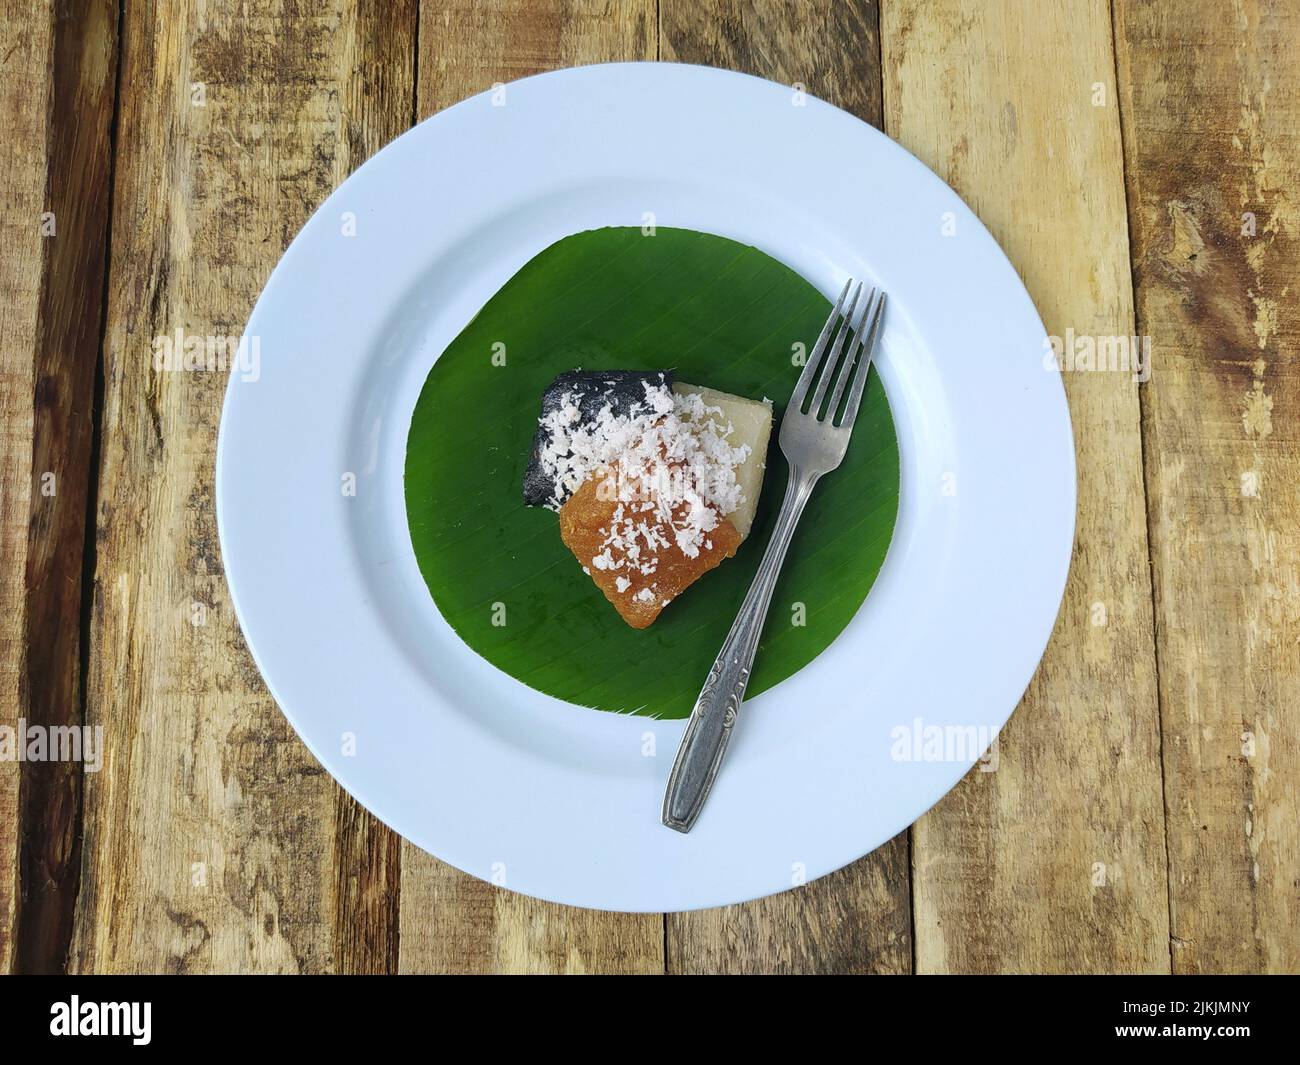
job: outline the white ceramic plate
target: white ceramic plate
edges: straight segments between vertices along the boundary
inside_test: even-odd
[[[460,869],[542,899],[642,912],[706,907],[763,896],[830,872],[886,842],[945,794],[982,753],[964,740],[1005,723],[1033,675],[1055,621],[1071,553],[1075,498],[1072,434],[1060,379],[1043,368],[1044,329],[1016,273],[982,225],[947,186],[897,144],[846,113],[783,86],[726,71],[672,64],[613,64],[543,74],[464,101],[406,133],[353,174],[310,219],[272,274],[247,326],[260,348],[260,376],[233,374],[222,419],[217,464],[218,517],[226,571],[242,629],[271,692],[312,752],[351,794],[404,837]],[[549,699],[496,670],[463,645],[439,615],[419,574],[407,531],[401,482],[409,417],[432,362],[490,296],[533,255],[565,235],[603,225],[655,224],[707,231],[752,244],[790,265],[832,298],[850,274],[884,286],[891,300],[878,366],[900,433],[903,500],[889,557],[864,607],[837,641],[803,671],[747,704],[711,800],[688,836],[659,825],[660,796],[684,724],[600,713]],[[344,475],[355,475],[356,495],[343,494]]]

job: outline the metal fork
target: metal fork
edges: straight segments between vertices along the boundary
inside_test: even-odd
[[[662,808],[662,823],[681,832],[690,832],[713,786],[742,702],[773,592],[797,523],[819,478],[841,465],[859,407],[883,319],[885,292],[873,288],[864,301],[862,283],[856,286],[846,311],[844,307],[853,279],[848,280],[805,365],[782,421],[778,438],[790,468],[785,497],[758,571],[693,709],[669,778]],[[851,377],[852,383],[838,420],[836,414]],[[814,380],[818,381],[806,413],[803,409]],[[845,357],[840,359],[850,332],[853,337]],[[833,381],[829,404],[824,402]]]

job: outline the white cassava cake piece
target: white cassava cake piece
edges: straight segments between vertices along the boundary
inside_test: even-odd
[[[772,406],[769,400],[752,400],[693,384],[675,383],[671,389],[679,396],[699,395],[705,410],[701,415],[691,414],[692,420],[706,419],[713,423],[713,431],[733,449],[746,449],[744,458],[734,469],[734,477],[742,497],[736,509],[722,514],[730,519],[743,540],[751,528],[763,482],[772,422]]]

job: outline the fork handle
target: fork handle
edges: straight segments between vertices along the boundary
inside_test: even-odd
[[[791,466],[784,500],[756,575],[693,708],[667,784],[661,819],[666,826],[685,833],[691,830],[712,788],[741,706],[777,579],[796,527],[818,477]]]

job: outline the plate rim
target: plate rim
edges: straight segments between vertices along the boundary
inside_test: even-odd
[[[222,407],[216,456],[216,495],[218,530],[225,575],[233,607],[248,648],[271,695],[300,738],[333,779],[379,819],[411,839],[396,822],[406,820],[402,814],[379,810],[337,769],[338,758],[325,756],[299,716],[280,696],[264,656],[251,636],[247,608],[232,573],[240,549],[232,547],[227,510],[228,496],[227,459],[230,436],[231,413],[238,382],[232,372]],[[487,90],[464,99],[406,131],[366,161],[329,195],[308,219],[277,262],[251,312],[246,333],[256,335],[252,328],[289,272],[293,252],[345,186],[376,167],[383,166],[382,157],[397,143],[434,135],[449,114],[462,113],[493,91]],[[1077,527],[1077,479],[1072,422],[1059,373],[1055,377],[1063,428],[1070,445],[1063,454],[1068,457],[1069,537],[1063,537],[1056,568],[1060,581],[1052,584],[1052,615],[1033,656],[1034,663],[1015,701],[1001,714],[997,729],[1004,727],[1035,675],[1050,638],[1063,602]],[[525,84],[587,77],[594,73],[652,69],[672,78],[689,71],[691,76],[717,82],[750,83],[768,92],[773,85],[788,93],[790,87],[739,72],[691,64],[649,62],[641,63],[599,63],[550,71],[506,83],[507,90]],[[988,230],[957,193],[908,150],[872,126],[830,104],[808,95],[808,105],[835,113],[836,121],[852,123],[857,132],[885,146],[885,153],[897,153],[920,179],[938,184],[964,210],[963,222],[974,222],[984,241],[1014,275],[1015,269]],[[655,912],[703,908],[761,897],[783,888],[759,887],[751,894],[702,895],[685,905],[623,906],[617,898],[602,902],[576,901],[572,894],[537,883],[526,886],[506,885],[509,889],[547,900],[567,904],[637,912]],[[966,762],[947,785],[901,827],[905,828],[945,796],[974,762]],[[469,874],[482,878],[482,872],[457,855],[416,844]],[[874,850],[888,840],[888,836],[845,860],[839,860],[809,875],[810,880],[830,872]],[[1017,283],[1041,336],[1047,332],[1023,284],[1017,276]]]

